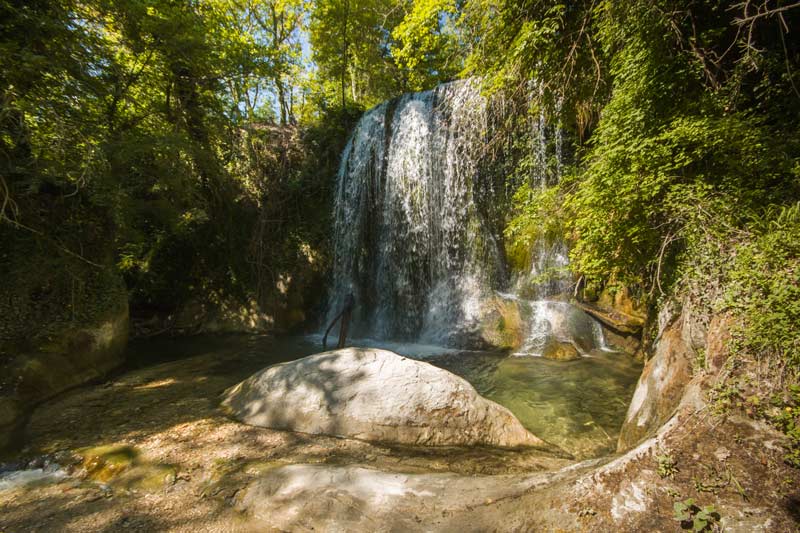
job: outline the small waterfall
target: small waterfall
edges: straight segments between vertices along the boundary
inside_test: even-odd
[[[502,252],[482,213],[474,190],[481,184],[481,154],[486,143],[487,105],[475,81],[468,80],[442,85],[431,91],[409,94],[368,111],[358,124],[344,151],[338,176],[335,208],[333,285],[329,303],[329,318],[335,316],[348,294],[353,294],[358,305],[353,325],[354,332],[385,339],[420,339],[449,343],[477,319],[480,303],[503,273]]]
[[[517,355],[542,355],[548,342],[553,339],[558,342],[572,344],[580,354],[586,355],[595,349],[606,349],[604,336],[600,324],[582,310],[566,302],[543,300],[529,302],[532,309],[528,337]]]

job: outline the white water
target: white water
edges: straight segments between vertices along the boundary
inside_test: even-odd
[[[530,312],[530,335],[520,353],[539,356],[546,340],[552,335],[561,342],[572,342],[582,355],[605,345],[599,326],[586,314],[567,303],[543,301],[552,296],[569,294],[572,285],[566,244],[557,239],[540,238],[531,248],[530,270],[509,283],[502,247],[484,207],[498,204],[489,165],[484,160],[496,111],[481,94],[476,81],[466,80],[438,86],[435,90],[409,94],[371,109],[361,118],[345,148],[339,168],[335,206],[333,279],[328,306],[327,324],[339,313],[350,293],[356,303],[351,328],[352,335],[375,346],[395,342],[394,347],[420,346],[419,353],[438,353],[442,346],[464,346],[464,341],[478,326],[484,300],[510,285],[515,296]],[[562,163],[560,131],[548,128],[542,115],[532,120],[528,160],[529,180],[535,190],[542,190],[559,180]]]
[[[480,302],[488,293],[502,267],[496,237],[491,234],[476,205],[475,190],[482,182],[480,163],[486,132],[486,102],[474,82],[464,81],[443,85],[426,92],[409,94],[368,111],[358,124],[342,156],[337,185],[334,234],[335,248],[333,285],[329,305],[329,319],[334,317],[350,292],[358,304],[353,326],[355,333],[385,339],[399,339],[446,343],[476,320]]]
[[[0,474],[0,491],[10,490],[27,486],[51,483],[57,482],[67,477],[67,473],[63,470],[57,467],[46,467],[36,469],[18,470],[7,472]]]
[[[607,349],[603,332],[598,322],[591,318],[588,314],[576,307],[565,302],[540,300],[527,302],[532,307],[532,311],[528,336],[523,346],[515,355],[522,355],[541,356],[549,340],[553,339],[559,342],[572,344],[581,355],[588,356],[595,350],[603,350]]]

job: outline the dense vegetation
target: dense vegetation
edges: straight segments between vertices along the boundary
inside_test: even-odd
[[[172,311],[191,298],[252,297],[263,303],[311,250],[324,263],[333,175],[346,134],[361,110],[387,98],[463,76],[481,76],[489,94],[508,103],[498,135],[512,140],[514,157],[500,166],[513,198],[514,214],[504,222],[511,264],[523,264],[525,252],[540,233],[563,236],[571,244],[571,269],[585,287],[631,286],[652,308],[672,296],[713,313],[736,317],[736,355],[718,398],[757,407],[753,413],[778,423],[800,443],[799,416],[800,330],[800,74],[800,4],[788,0],[726,1],[384,0],[199,0],[195,1],[1,0],[0,29],[0,273],[24,272],[18,256],[45,257],[50,286],[24,290],[75,301],[75,281],[96,269],[112,269],[124,274],[134,314]],[[543,116],[566,133],[569,156],[560,183],[538,190],[525,180],[527,117]],[[747,374],[755,360],[771,378],[754,383]]]
[[[621,285],[633,286],[652,307],[669,297],[700,309],[700,316],[726,314],[735,320],[733,356],[716,393],[723,407],[746,406],[749,413],[776,421],[799,445],[797,384],[800,371],[800,307],[800,258],[798,254],[800,183],[800,75],[800,40],[791,32],[800,22],[800,4],[789,2],[576,2],[575,3],[486,1],[467,3],[465,13],[475,46],[468,60],[473,71],[488,70],[491,91],[517,91],[536,83],[533,105],[572,134],[577,155],[557,187],[535,192],[523,187],[516,196],[517,215],[506,230],[513,250],[526,245],[534,232],[559,232],[571,242],[571,269],[590,286]],[[797,450],[788,459],[800,465]]]

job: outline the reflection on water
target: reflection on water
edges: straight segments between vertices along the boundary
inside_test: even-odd
[[[553,361],[539,357],[517,356],[491,352],[469,352],[418,344],[381,343],[368,339],[349,340],[350,345],[366,347],[381,347],[412,358],[421,359],[459,375],[471,383],[481,394],[511,410],[531,432],[580,458],[596,457],[613,451],[637,379],[642,367],[626,354],[594,350],[591,356],[572,361]],[[129,367],[135,368],[175,359],[213,353],[218,359],[218,372],[244,378],[266,366],[296,359],[321,351],[321,338],[317,336],[286,338],[240,335],[205,335],[178,339],[162,338],[133,343],[129,352]]]

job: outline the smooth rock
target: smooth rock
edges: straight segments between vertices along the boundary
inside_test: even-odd
[[[531,303],[532,309],[532,316],[529,336],[524,346],[531,351],[543,354],[547,346],[552,343],[570,344],[581,354],[586,354],[601,347],[600,343],[602,332],[599,325],[584,311],[572,304],[565,302],[544,300]]]
[[[632,448],[655,431],[670,419],[679,405],[686,386],[691,381],[693,352],[686,344],[682,336],[681,320],[665,330],[656,345],[655,355],[646,363],[637,385],[621,430],[618,445],[618,451],[625,451]]]
[[[424,362],[409,359],[388,351],[375,349],[347,348],[314,355],[290,362],[268,367],[226,391],[222,407],[234,418],[251,425],[315,434],[324,434],[369,440],[433,446],[442,445],[483,445],[501,447],[548,447],[546,443],[526,430],[509,410],[480,396],[470,384],[458,376]]]
[[[462,515],[470,509],[483,508],[498,500],[523,494],[531,487],[548,479],[548,474],[535,474],[528,476],[463,476],[446,473],[422,474],[406,474],[386,472],[361,467],[298,464],[276,468],[267,472],[236,495],[236,507],[260,526],[287,531],[452,531],[449,517]],[[473,531],[483,531],[483,524],[473,524]]]
[[[639,334],[642,330],[645,321],[642,317],[628,314],[614,309],[604,309],[588,303],[575,303],[579,308],[599,321],[605,326],[618,332],[626,334]]]

